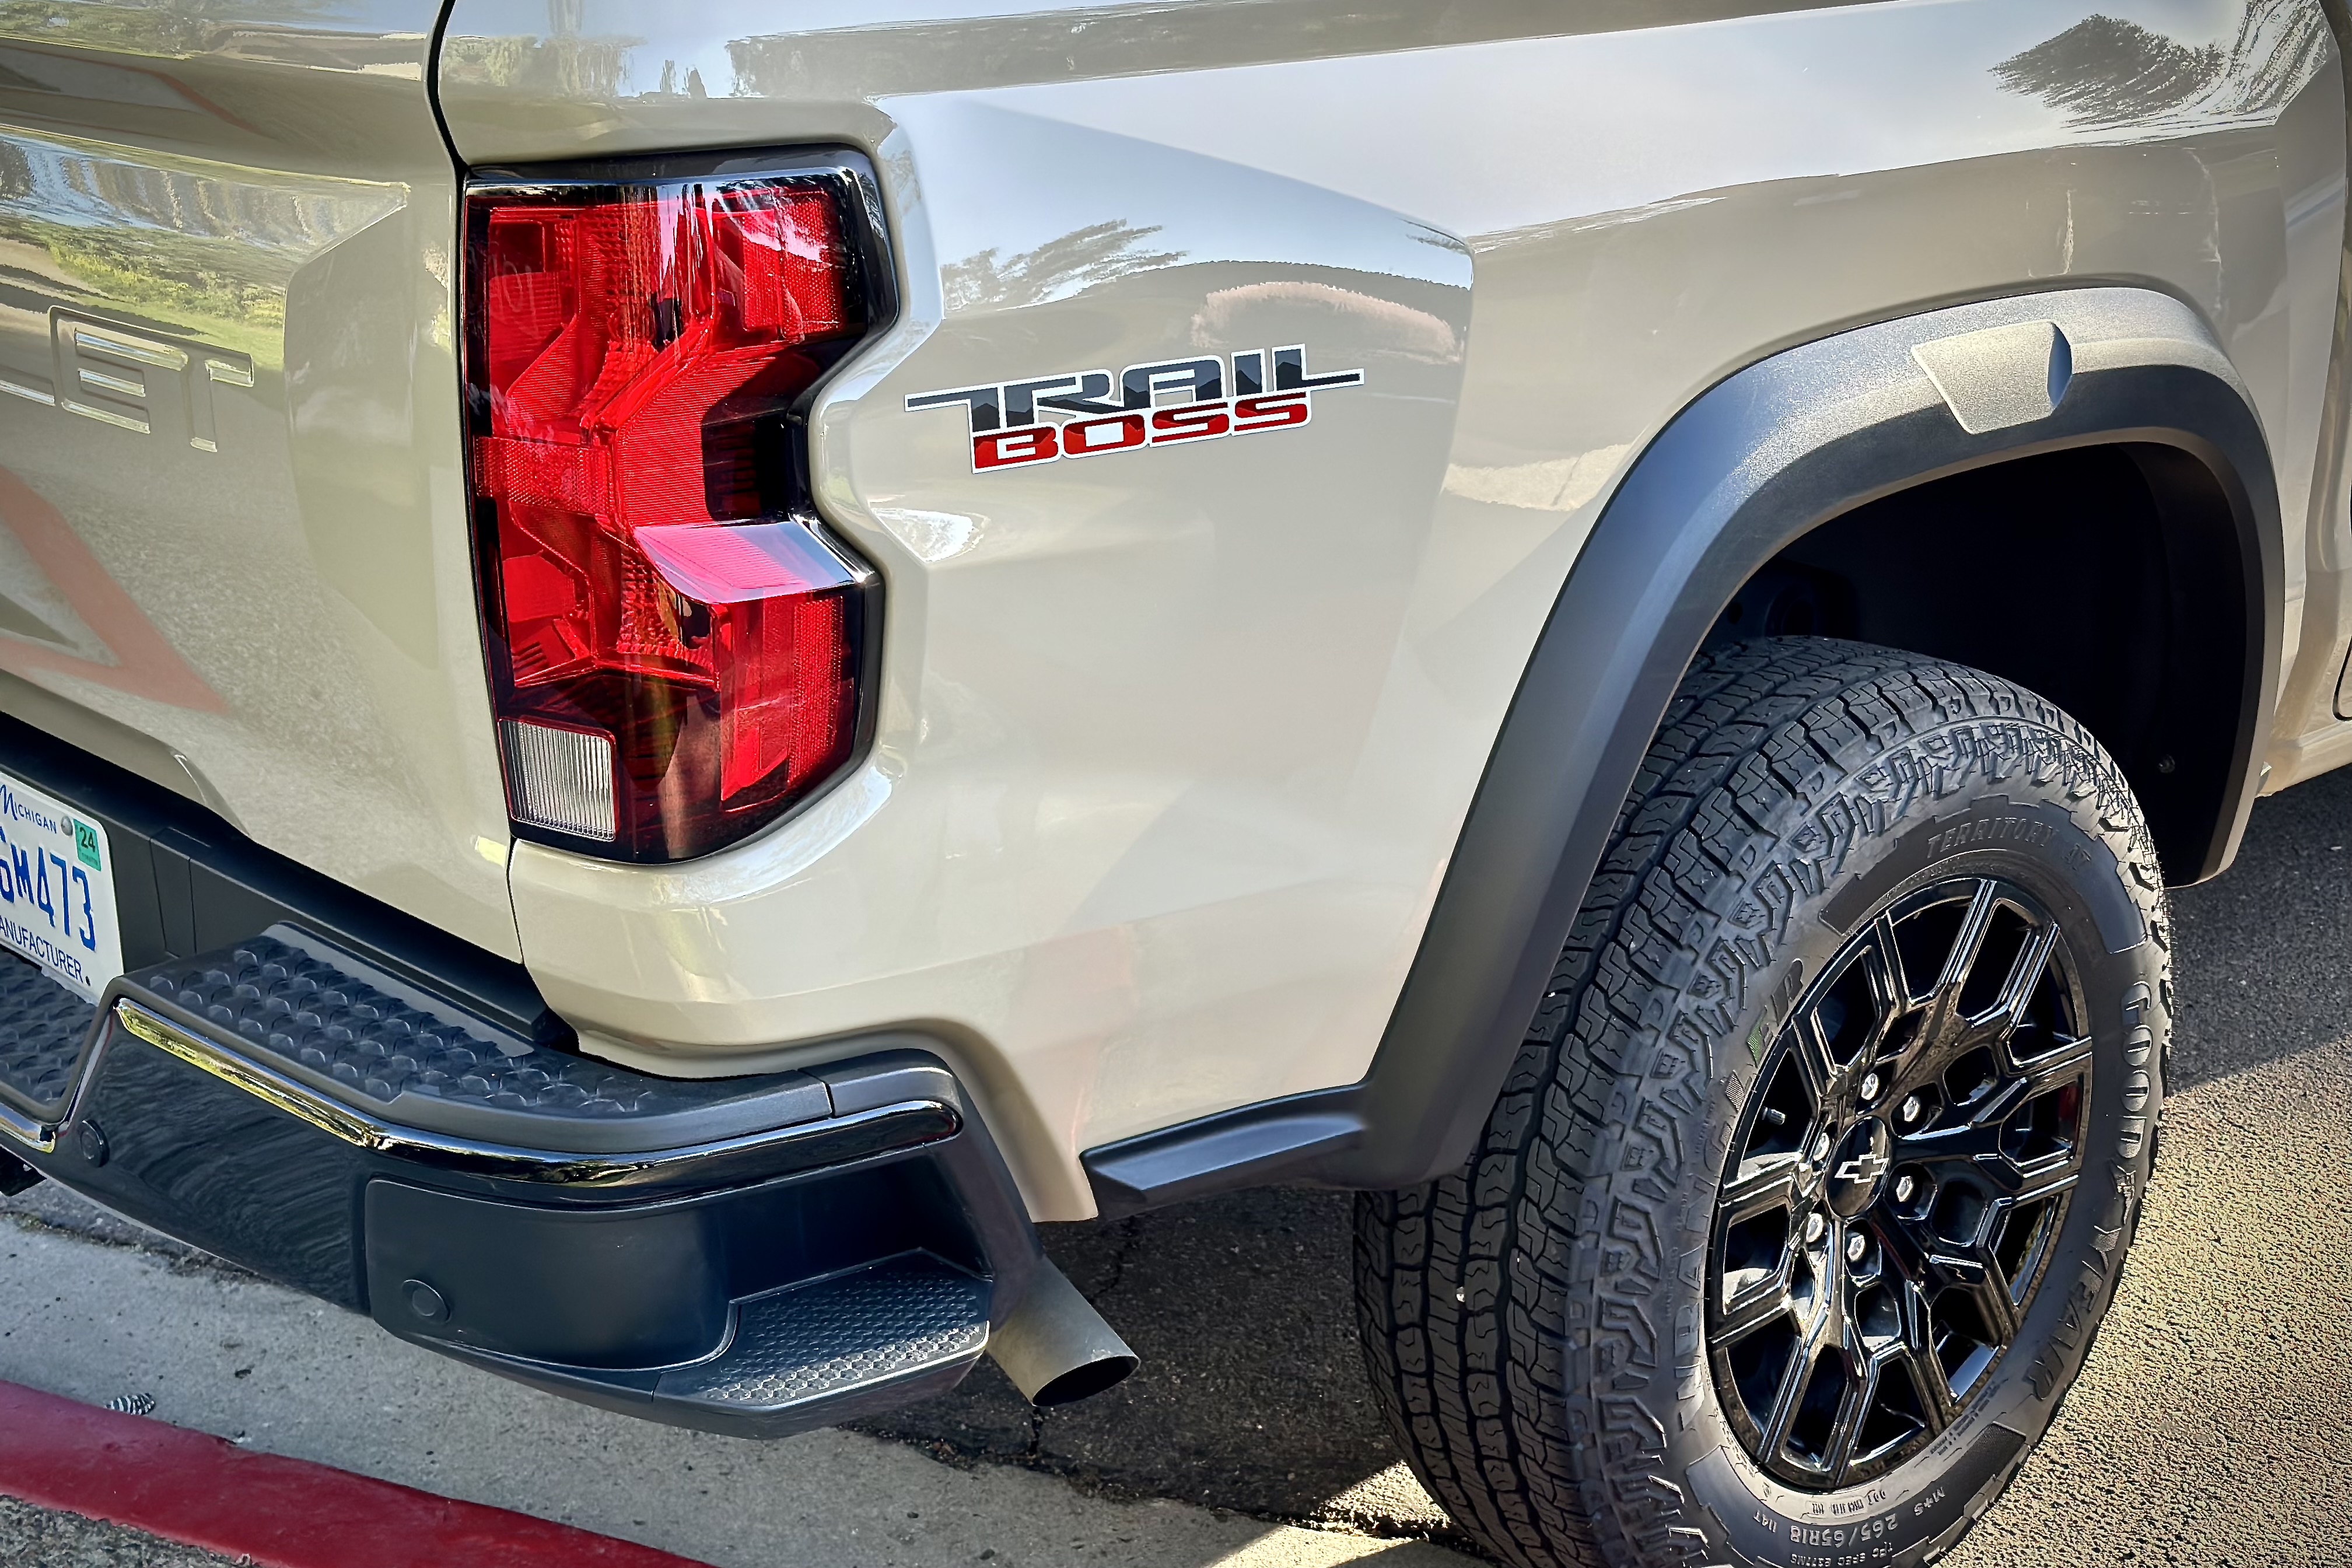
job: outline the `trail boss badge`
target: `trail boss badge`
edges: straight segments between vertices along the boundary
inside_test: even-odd
[[[905,403],[909,411],[962,405],[967,409],[975,472],[1229,437],[1296,428],[1310,422],[1313,393],[1364,384],[1362,370],[1309,374],[1303,345],[1234,353],[1228,360],[1212,356],[1129,366],[1115,380],[1108,370],[1087,370],[1003,384],[909,395]]]

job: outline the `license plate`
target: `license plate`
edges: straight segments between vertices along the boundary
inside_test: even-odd
[[[110,852],[104,828],[45,794],[0,772],[0,944],[35,962],[58,982],[92,1001],[122,969]]]

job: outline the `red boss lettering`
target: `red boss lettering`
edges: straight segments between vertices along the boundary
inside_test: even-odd
[[[1231,420],[1223,402],[1217,402],[1160,409],[1151,416],[1151,442],[1156,445],[1223,437],[1231,431]]]
[[[973,437],[973,468],[977,470],[1049,461],[1061,455],[1055,427],[1047,424],[1010,430],[987,433]]]
[[[1127,449],[1145,445],[1147,436],[1144,415],[1134,413],[1072,422],[1063,426],[1061,438],[1064,455],[1074,458]]]
[[[1233,427],[1236,433],[1248,433],[1303,425],[1308,421],[1311,410],[1308,396],[1303,393],[1241,398],[1234,404]]]

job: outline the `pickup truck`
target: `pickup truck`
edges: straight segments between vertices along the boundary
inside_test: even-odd
[[[1350,1189],[1366,1365],[1402,1451],[1461,1527],[1512,1564],[1918,1564],[1943,1555],[2000,1494],[2055,1415],[2116,1289],[2159,1144],[2173,993],[2167,890],[2226,870],[2254,798],[2352,759],[2346,40],[2343,0],[11,0],[0,26],[0,1185],[47,1180],[494,1374],[661,1422],[775,1436],[939,1393],[989,1354],[1040,1405],[1109,1387],[1135,1357],[1040,1249],[1038,1230],[1274,1182]]]

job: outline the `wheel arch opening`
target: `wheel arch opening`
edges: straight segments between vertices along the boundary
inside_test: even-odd
[[[1843,637],[1963,663],[2014,681],[2056,702],[2092,731],[2121,766],[2146,812],[2168,882],[2209,876],[2235,806],[2233,781],[2263,654],[2250,620],[2260,564],[2248,561],[2226,484],[2202,458],[2176,446],[2119,441],[2027,455],[1924,481],[1843,512],[1804,532],[1748,577],[1715,622],[1706,644],[1790,633]]]

